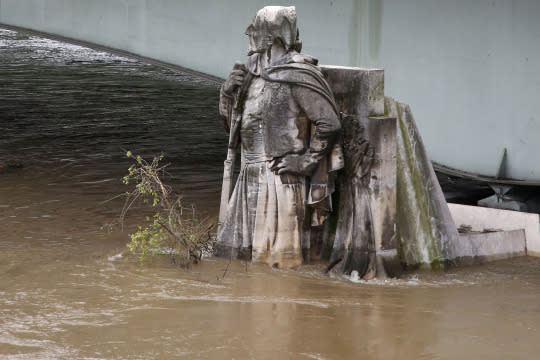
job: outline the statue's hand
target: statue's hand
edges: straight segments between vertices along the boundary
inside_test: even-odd
[[[222,90],[227,96],[232,96],[235,91],[241,86],[248,71],[245,64],[239,62],[235,62],[232,70],[228,77],[222,86]]]
[[[271,166],[271,170],[275,172],[279,175],[286,173],[290,173],[298,175],[309,176],[313,171],[317,164],[316,159],[310,154],[299,155],[297,154],[290,154],[280,158],[275,158]]]

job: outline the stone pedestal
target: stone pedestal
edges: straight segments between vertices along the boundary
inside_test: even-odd
[[[323,70],[342,114],[345,168],[338,173],[337,193],[334,197],[338,202],[330,219],[328,242],[333,245],[330,257],[331,264],[343,259],[336,267],[337,271],[348,274],[356,270],[363,279],[398,275],[403,267],[441,267],[448,259],[448,244],[458,239],[458,233],[417,129],[409,106],[384,96],[384,71],[377,69],[366,69],[330,66],[324,66]]]
[[[345,168],[339,173],[337,182],[338,204],[335,208],[334,219],[330,219],[330,240],[334,239],[331,261],[343,258],[337,269],[347,274],[356,269],[363,278],[372,278],[376,276],[396,275],[400,269],[396,229],[396,118],[385,116],[384,101],[384,71],[378,70],[327,66],[322,68],[332,89],[337,103],[342,113],[343,141]]]
[[[397,135],[397,231],[401,263],[408,268],[414,268],[418,267],[432,269],[442,268],[449,260],[449,246],[459,240],[457,229],[450,213],[449,208],[426,151],[409,106],[387,96],[385,108],[389,115],[396,117],[398,126]]]

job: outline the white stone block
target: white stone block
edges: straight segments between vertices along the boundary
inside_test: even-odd
[[[475,263],[502,259],[526,255],[526,246],[525,231],[522,229],[518,230],[490,232],[477,232],[460,234],[458,241],[452,245],[453,259],[460,263]]]
[[[485,230],[502,230],[507,231],[524,229],[525,234],[527,255],[536,256],[540,256],[540,229],[539,214],[528,213],[506,210],[454,204],[448,204],[452,216],[457,227],[466,226],[470,227],[471,231],[481,232]]]

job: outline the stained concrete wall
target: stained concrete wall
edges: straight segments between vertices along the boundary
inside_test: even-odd
[[[445,165],[476,173],[495,175],[504,149],[508,148],[508,172],[510,177],[526,179],[540,179],[540,162],[535,160],[540,148],[537,137],[540,132],[540,121],[536,107],[540,92],[540,0],[311,0],[281,1],[283,5],[296,5],[305,52],[317,56],[325,64],[385,68],[387,93],[414,108],[416,121],[431,159]],[[243,31],[255,12],[267,2],[260,0],[202,0],[0,0],[0,22],[62,35],[126,50],[222,77],[226,76],[233,62],[244,57],[246,42]]]
[[[536,256],[540,256],[540,228],[539,215],[535,214],[519,212],[507,210],[495,209],[455,204],[448,204],[452,216],[457,227],[470,226],[471,231],[479,232],[495,230],[502,230],[506,231],[519,230],[524,230],[526,242],[527,255]]]
[[[429,0],[401,1],[384,1],[384,12],[378,65],[385,69],[387,93],[411,105],[431,159],[445,165],[480,174],[495,175],[505,148],[508,148],[508,172],[511,177],[522,179],[540,179],[540,163],[536,159],[539,150],[540,118],[536,109],[540,91],[540,0]]]
[[[474,264],[526,255],[526,238],[524,229],[515,230],[480,233],[468,233],[460,234],[459,239],[453,244],[453,249],[452,260],[458,264]]]

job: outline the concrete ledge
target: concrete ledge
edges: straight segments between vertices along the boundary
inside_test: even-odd
[[[521,229],[517,230],[479,233],[475,232],[460,234],[458,241],[454,243],[452,248],[454,261],[459,264],[474,264],[526,255],[526,244],[525,231]]]
[[[524,230],[526,246],[526,254],[530,256],[540,256],[540,228],[539,215],[535,214],[506,210],[454,204],[448,204],[452,216],[457,227],[466,227],[473,232],[482,232],[486,230],[510,231],[515,230]]]

